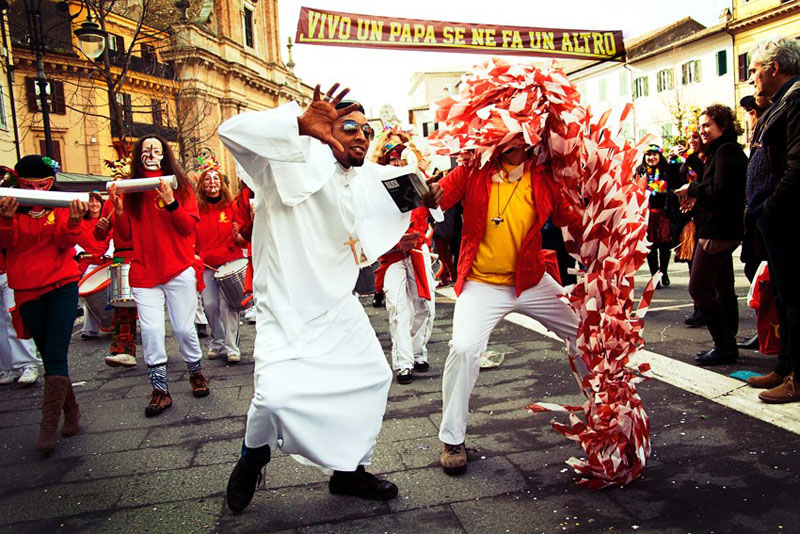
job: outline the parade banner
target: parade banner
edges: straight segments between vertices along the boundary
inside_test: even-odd
[[[304,44],[409,50],[550,57],[623,61],[624,51],[622,31],[607,31],[506,26],[381,17],[330,11],[301,7],[295,42]]]

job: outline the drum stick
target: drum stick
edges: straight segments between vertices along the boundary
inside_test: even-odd
[[[218,269],[212,267],[207,264],[203,263],[205,264],[203,264],[205,268],[210,270],[214,272],[218,272]]]

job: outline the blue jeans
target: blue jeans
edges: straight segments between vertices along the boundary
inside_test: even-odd
[[[35,343],[42,357],[45,375],[64,376],[69,376],[68,367],[68,353],[74,322],[77,314],[78,294],[78,282],[73,282],[42,295],[37,299],[22,304],[19,309],[25,326],[31,333]]]

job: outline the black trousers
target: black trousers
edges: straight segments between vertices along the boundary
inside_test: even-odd
[[[78,282],[73,282],[42,295],[36,299],[22,304],[19,309],[25,327],[29,330],[40,353],[42,358],[45,375],[69,376],[68,365],[68,353],[72,332],[73,325],[77,314],[78,292]]]
[[[735,348],[739,322],[738,303],[734,288],[734,277],[732,255],[733,249],[722,252],[708,254],[699,243],[695,250],[690,277],[689,292],[697,309],[705,321],[714,342],[714,347],[730,350]]]
[[[779,331],[781,346],[778,363],[775,369],[776,373],[786,377],[793,370],[796,377],[800,377],[800,306],[800,282],[797,278],[798,262],[800,255],[796,239],[791,237],[797,229],[785,227],[775,229],[762,217],[756,222],[766,249],[770,279],[779,315]]]

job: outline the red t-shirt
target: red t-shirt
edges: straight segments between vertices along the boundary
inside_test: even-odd
[[[15,290],[15,299],[18,306],[43,294],[78,280],[80,275],[75,257],[75,249],[80,233],[80,223],[69,223],[69,208],[56,208],[46,212],[40,218],[35,218],[27,213],[17,212],[12,220],[0,216],[0,249],[6,249],[7,253],[6,265],[9,286]]]
[[[194,264],[196,227],[199,217],[197,202],[192,191],[188,190],[185,195],[181,195],[178,191],[174,191],[178,206],[174,211],[168,211],[157,192],[153,190],[134,194],[142,195],[141,213],[137,218],[126,212],[119,217],[113,216],[115,237],[133,241],[134,254],[129,275],[129,280],[132,287],[153,287],[167,282]]]
[[[233,234],[233,227],[235,208],[234,202],[225,202],[221,200],[214,204],[208,203],[200,212],[200,220],[197,225],[197,237],[196,244],[197,254],[202,257],[205,264],[215,268],[227,262],[243,257],[242,248],[234,243]]]
[[[111,237],[109,231],[103,239],[97,239],[95,236],[95,229],[99,219],[82,219],[80,227],[80,235],[78,241],[78,245],[84,249],[84,256],[78,261],[80,271],[84,272],[89,265],[98,265],[102,262],[101,257],[107,251]]]

